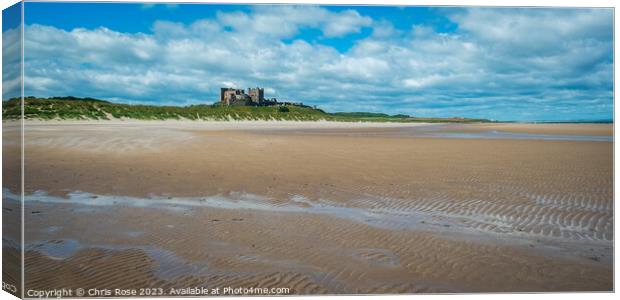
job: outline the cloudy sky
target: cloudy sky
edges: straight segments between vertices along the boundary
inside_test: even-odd
[[[613,114],[613,11],[609,9],[552,9],[304,6],[178,5],[25,3],[25,95],[44,96],[86,96],[121,102],[166,105],[185,105],[217,101],[220,87],[265,86],[266,97],[303,102],[331,111],[366,111],[442,117],[459,116],[511,120],[558,120],[611,119]]]

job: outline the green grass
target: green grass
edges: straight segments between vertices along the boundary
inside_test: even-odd
[[[72,120],[104,120],[118,118],[122,118],[142,120],[160,120],[177,119],[226,121],[231,120],[277,120],[316,121],[320,120],[354,122],[360,121],[367,122],[485,122],[488,120],[453,118],[449,119],[433,118],[420,118],[403,115],[396,115],[392,116],[385,114],[357,112],[353,113],[327,113],[322,110],[300,105],[272,106],[225,106],[215,105],[167,106],[139,105],[120,104],[91,98],[61,97],[39,98],[26,96],[24,104],[24,118],[29,119],[36,119],[49,120],[53,119]],[[2,115],[4,119],[19,119],[21,114],[19,98],[3,101]]]

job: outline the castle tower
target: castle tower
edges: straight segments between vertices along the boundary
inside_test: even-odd
[[[248,88],[248,94],[253,102],[258,103],[260,103],[264,101],[264,89],[259,87],[255,87],[257,88]]]

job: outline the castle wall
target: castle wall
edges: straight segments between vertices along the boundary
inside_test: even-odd
[[[245,102],[250,100],[256,104],[260,103],[264,101],[264,89],[257,87],[255,88],[248,88],[248,92],[249,93],[245,94],[243,89],[225,88],[221,88],[220,98],[220,102],[224,105],[245,105]]]

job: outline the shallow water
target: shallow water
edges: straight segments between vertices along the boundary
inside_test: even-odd
[[[606,142],[613,142],[613,136],[578,135],[556,135],[538,134],[516,133],[493,131],[486,131],[488,132],[470,133],[446,132],[441,132],[427,133],[421,136],[427,137],[446,138],[477,139],[521,139],[544,140],[567,141],[583,141]]]
[[[40,241],[35,241],[25,244],[25,251],[36,251],[40,253],[53,259],[65,259],[71,256],[76,252],[81,249],[81,245],[75,240],[71,239],[58,239],[60,240]]]
[[[32,241],[25,244],[25,251],[35,251],[50,258],[58,260],[63,260],[72,256],[80,250],[85,249],[103,249],[109,251],[121,251],[135,249],[142,250],[151,258],[155,261],[154,274],[162,279],[172,279],[178,276],[182,276],[190,274],[195,275],[202,275],[207,274],[208,266],[205,262],[188,261],[177,256],[174,252],[150,245],[136,246],[102,245],[93,245],[81,243],[74,239],[56,239],[52,240],[42,240]]]
[[[517,218],[510,216],[502,216],[499,211],[503,206],[479,200],[464,201],[444,204],[440,200],[426,199],[410,200],[407,207],[402,207],[403,200],[369,197],[350,200],[356,206],[343,206],[343,204],[323,199],[313,201],[301,195],[291,195],[288,202],[277,202],[266,197],[245,193],[234,193],[204,197],[172,197],[152,196],[148,198],[102,195],[96,195],[84,192],[72,192],[65,198],[49,195],[41,190],[25,196],[26,203],[51,203],[77,205],[75,212],[93,213],[106,207],[136,207],[162,209],[190,215],[194,209],[203,208],[235,209],[262,211],[269,213],[303,213],[327,215],[390,230],[419,230],[446,233],[471,234],[479,236],[491,236],[511,238],[545,238],[569,241],[577,241],[581,240],[606,244],[614,238],[606,230],[613,217],[609,218],[606,208],[586,209],[593,217],[585,217],[575,211],[574,207],[565,212],[563,207],[559,207],[554,215],[537,215],[543,213],[548,214],[548,210],[554,206],[555,202],[544,201],[547,197],[535,196],[537,205],[512,205],[510,210],[514,212],[529,210],[530,214]],[[5,199],[14,201],[20,198],[5,189]],[[127,231],[126,235],[130,237],[140,236],[142,232]],[[567,219],[556,219],[564,212]],[[476,203],[465,204],[472,201]]]
[[[375,136],[379,137],[402,138],[443,138],[466,139],[506,139],[529,140],[571,141],[613,142],[613,136],[609,135],[562,135],[518,133],[495,131],[497,130],[478,132],[459,132],[458,127],[442,124],[425,124],[415,127],[370,128],[359,128],[346,130],[313,128],[307,129],[275,129],[261,130],[259,134],[284,134],[307,135],[335,136],[358,137],[371,137]]]
[[[312,201],[300,195],[292,195],[289,203],[276,203],[265,197],[244,193],[233,193],[229,196],[191,197],[169,197],[153,196],[149,198],[141,198],[121,196],[97,195],[84,192],[73,192],[68,194],[68,199],[49,195],[42,191],[38,191],[30,195],[25,196],[26,203],[37,203],[74,204],[79,206],[74,211],[92,213],[110,206],[123,207],[121,206],[162,209],[190,214],[194,208],[208,208],[254,210],[272,213],[306,213],[327,215],[351,220],[369,225],[392,230],[415,230],[438,231],[457,231],[463,233],[471,233],[476,231],[459,225],[459,220],[440,213],[420,213],[413,211],[400,211],[388,209],[340,206],[336,203],[325,200]],[[140,233],[131,231],[126,233],[129,237]]]

